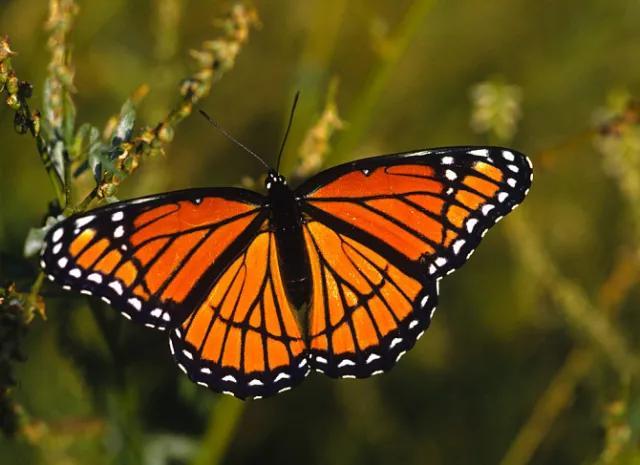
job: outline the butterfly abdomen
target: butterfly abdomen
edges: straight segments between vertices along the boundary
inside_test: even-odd
[[[273,181],[268,186],[268,192],[271,224],[275,234],[280,266],[286,286],[287,293],[293,305],[298,309],[309,302],[311,290],[309,280],[310,272],[302,226],[302,218],[298,203],[292,190],[288,187],[283,177],[274,177]]]

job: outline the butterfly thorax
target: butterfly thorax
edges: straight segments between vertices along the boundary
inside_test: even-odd
[[[295,307],[299,308],[308,303],[310,295],[309,278],[310,273],[302,226],[302,218],[294,192],[289,187],[285,178],[274,171],[268,174],[265,184],[269,205],[271,227],[275,234],[280,266],[286,285],[288,295]]]

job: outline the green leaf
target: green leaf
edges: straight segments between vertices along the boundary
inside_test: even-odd
[[[51,82],[50,78],[47,78],[44,83],[43,96],[43,113],[44,117],[43,119],[44,127],[48,134],[52,134],[53,130],[50,123],[52,118],[53,109],[51,105],[52,91],[51,86]]]
[[[103,177],[102,160],[102,154],[106,149],[103,145],[100,139],[100,132],[96,127],[91,127],[89,131],[88,140],[88,154],[87,159],[96,183],[100,183]]]
[[[52,227],[65,217],[61,215],[57,217],[48,217],[43,227],[33,228],[30,229],[25,240],[23,249],[23,253],[26,258],[32,257],[38,254],[42,248],[45,236],[48,231]]]
[[[69,92],[65,92],[64,95],[65,102],[64,103],[64,109],[62,126],[63,137],[66,145],[71,146],[74,141],[74,134],[76,115],[76,108],[72,98]]]
[[[65,170],[64,142],[61,140],[54,140],[50,146],[50,157],[54,168],[57,174],[63,185],[65,184],[65,178],[64,174]]]
[[[48,229],[49,228],[31,228],[28,233],[24,244],[23,251],[23,255],[27,258],[33,257],[41,250],[43,243],[44,238]]]
[[[120,145],[122,142],[127,141],[131,138],[136,116],[135,108],[131,100],[127,100],[122,106],[119,120],[112,139],[112,145],[115,146]]]

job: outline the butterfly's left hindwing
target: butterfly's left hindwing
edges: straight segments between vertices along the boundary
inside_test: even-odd
[[[120,310],[125,317],[148,326],[163,329],[178,325],[204,300],[215,277],[221,273],[229,260],[235,258],[257,232],[266,214],[261,196],[252,192],[239,189],[194,189],[113,204],[84,214],[72,216],[53,226],[46,236],[41,258],[41,265],[48,277],[65,288],[96,296]]]
[[[220,392],[231,394],[240,398],[257,398],[269,396],[288,389],[300,383],[309,372],[306,344],[293,307],[286,293],[279,262],[275,236],[266,222],[263,228],[213,285],[206,299],[170,336],[171,350],[179,366],[195,382]]]

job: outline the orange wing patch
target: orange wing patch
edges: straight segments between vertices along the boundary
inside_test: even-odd
[[[355,240],[334,231],[320,222],[310,221],[305,226],[304,231],[311,268],[313,292],[308,322],[309,330],[309,346],[313,365],[318,370],[335,377],[366,377],[391,367],[402,354],[411,347],[429,324],[431,309],[435,307],[435,290],[423,288],[423,284],[415,277],[392,264],[378,253]]]
[[[207,298],[198,309],[193,312],[171,336],[172,350],[179,364],[193,380],[218,391],[231,393],[240,398],[265,396],[287,389],[301,381],[308,372],[307,350],[295,312],[286,295],[273,233],[265,231],[258,234],[244,252],[234,260],[213,286]]]

